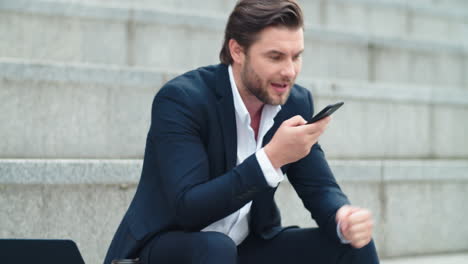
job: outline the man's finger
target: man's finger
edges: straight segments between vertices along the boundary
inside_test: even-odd
[[[348,218],[351,224],[356,224],[367,221],[371,219],[371,215],[370,211],[363,209],[360,210],[352,213]]]
[[[333,117],[329,116],[327,117],[326,117],[320,120],[310,124],[307,125],[310,127],[325,127],[329,124],[332,119],[332,118]]]
[[[282,124],[282,125],[286,126],[293,127],[306,124],[307,123],[304,118],[301,117],[303,116],[297,115],[293,117],[284,121]]]
[[[323,133],[326,129],[331,119],[331,117],[327,117],[323,119],[314,123],[305,125],[303,127],[304,129],[306,134],[316,137],[318,133],[319,135]]]
[[[360,233],[364,233],[371,234],[372,232],[373,226],[373,222],[371,221],[367,221],[365,222],[350,226],[348,231],[352,234]]]
[[[363,247],[367,245],[371,240],[371,238],[366,238],[368,239],[363,239],[351,242],[351,245],[356,248],[358,248],[358,249]]]
[[[360,233],[356,234],[350,235],[349,239],[351,242],[355,242],[363,240],[367,240],[371,238],[372,237],[368,234],[364,233]]]

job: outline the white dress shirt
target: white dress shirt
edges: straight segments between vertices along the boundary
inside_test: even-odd
[[[237,165],[243,162],[246,158],[255,153],[257,159],[267,182],[271,187],[275,187],[284,179],[284,175],[280,169],[275,169],[266,155],[262,146],[263,138],[274,124],[274,118],[281,109],[279,105],[276,106],[265,104],[262,111],[258,135],[258,140],[255,139],[255,133],[250,124],[251,120],[249,113],[240,95],[232,73],[232,68],[230,65],[228,69],[233,96],[236,120],[237,136]],[[249,219],[252,200],[239,210],[224,218],[217,221],[202,229],[202,231],[215,231],[223,233],[227,235],[238,245],[249,235]]]
[[[255,134],[250,124],[251,120],[249,113],[240,95],[232,73],[232,68],[230,65],[228,69],[233,98],[236,118],[237,138],[237,165],[243,162],[246,158],[255,153],[257,159],[267,182],[272,187],[276,187],[280,182],[284,180],[284,176],[281,169],[275,169],[266,155],[262,147],[263,137],[270,130],[274,123],[274,118],[281,109],[280,105],[276,106],[265,104],[262,111],[257,141],[255,138]],[[249,233],[249,219],[252,200],[240,209],[232,214],[209,225],[200,231],[214,231],[223,233],[227,235],[238,245],[242,243]],[[340,229],[340,225],[338,222],[337,229],[337,233],[342,243],[350,243],[342,236]]]

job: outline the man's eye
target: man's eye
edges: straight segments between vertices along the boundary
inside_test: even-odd
[[[281,59],[281,57],[279,56],[270,56],[270,59],[274,61],[277,61]]]

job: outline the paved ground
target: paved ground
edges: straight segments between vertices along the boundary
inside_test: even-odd
[[[440,255],[435,256],[413,257],[393,259],[385,259],[381,261],[381,264],[468,264],[468,253],[464,253],[462,254]]]

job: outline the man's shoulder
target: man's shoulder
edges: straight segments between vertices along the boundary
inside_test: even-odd
[[[222,71],[225,66],[221,64],[216,65],[211,65],[199,68],[189,71],[177,76],[169,81],[160,89],[159,94],[171,94],[175,93],[179,94],[181,93],[185,94],[189,96],[196,96],[199,94],[205,96],[210,93],[214,93],[214,87],[220,71]]]
[[[295,84],[291,90],[291,92],[285,106],[302,106],[307,105],[311,103],[312,97],[310,91],[302,86],[297,84]]]
[[[309,96],[310,92],[308,89],[298,84],[294,84],[293,89],[291,91],[291,95],[294,95],[300,97],[300,98],[304,96]]]

